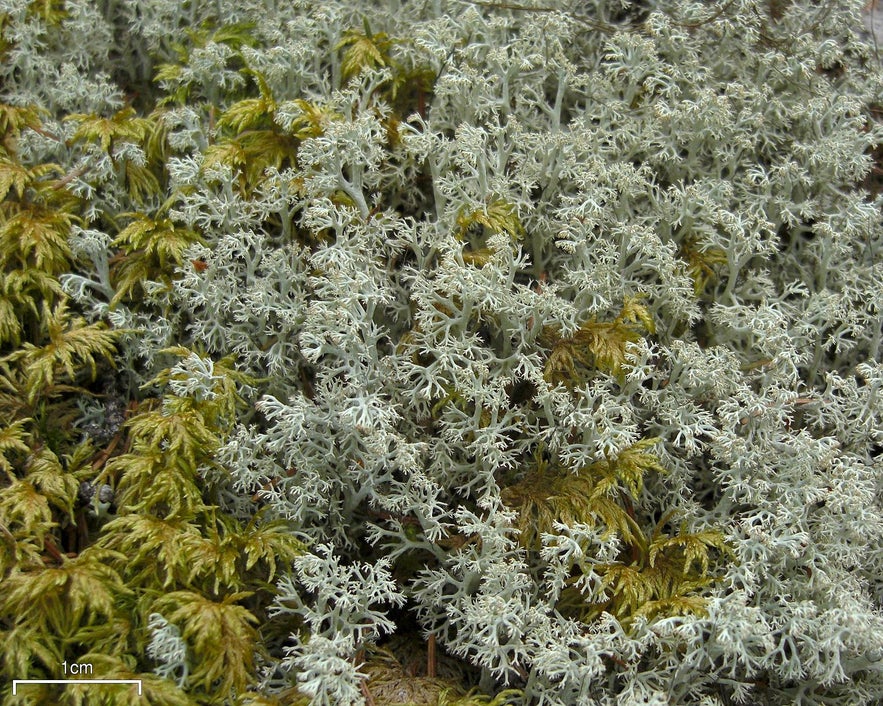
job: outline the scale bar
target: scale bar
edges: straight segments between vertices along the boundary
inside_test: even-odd
[[[82,684],[86,683],[97,684],[137,684],[138,688],[138,694],[142,695],[142,680],[110,679],[62,679],[60,680],[13,680],[12,694],[17,696],[17,686],[20,684]]]

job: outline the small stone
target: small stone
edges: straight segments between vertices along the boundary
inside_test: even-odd
[[[95,486],[87,481],[84,481],[80,483],[78,491],[78,500],[85,505],[90,503],[95,493]]]

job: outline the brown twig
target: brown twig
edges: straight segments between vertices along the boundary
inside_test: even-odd
[[[376,706],[376,703],[367,685],[367,680],[360,680],[360,689],[365,699],[367,706]],[[353,659],[354,663],[358,668],[363,662],[365,653],[364,649],[360,649],[355,652]]]
[[[116,448],[125,433],[120,430],[112,439],[106,448],[99,453],[92,462],[93,471],[96,471],[103,466]]]
[[[605,657],[617,665],[624,669],[628,669],[628,664],[623,660],[611,654],[606,654],[601,657]]]
[[[368,687],[366,682],[364,680],[360,682],[360,688],[365,699],[367,706],[376,706],[376,703]]]
[[[44,549],[50,554],[52,558],[56,560],[59,564],[63,564],[65,562],[65,558],[59,549],[51,539],[45,537],[44,542]]]
[[[430,634],[427,643],[427,677],[435,679],[437,670],[436,645],[436,638],[434,634]]]
[[[263,484],[252,496],[252,502],[258,502],[261,498],[261,493],[275,489],[279,483],[285,479],[281,477],[276,477]],[[292,477],[297,473],[297,469],[291,468],[286,471],[286,477]]]
[[[384,511],[369,508],[368,513],[373,517],[385,520],[396,520],[406,525],[419,526],[420,520],[412,516],[391,513]]]
[[[64,176],[58,179],[51,184],[51,188],[56,191],[60,190],[65,187],[70,183],[90,170],[94,165],[94,159],[90,158],[85,164],[78,168],[73,170]]]
[[[64,143],[64,139],[38,126],[31,125],[29,128],[36,133],[42,136],[52,140],[60,143]]]

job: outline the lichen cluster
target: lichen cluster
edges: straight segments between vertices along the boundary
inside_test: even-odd
[[[874,704],[883,700],[883,258],[880,59],[861,31],[862,1],[730,0],[324,2],[119,0],[0,0],[0,699],[0,703],[286,706],[568,706],[596,704]],[[143,681],[143,695],[125,685],[21,684],[13,696],[12,680],[61,680],[72,663],[93,678]]]

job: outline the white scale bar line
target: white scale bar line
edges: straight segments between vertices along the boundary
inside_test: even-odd
[[[65,680],[13,680],[13,685],[12,694],[17,696],[17,684],[83,684],[87,683],[96,684],[137,684],[138,688],[138,694],[142,695],[142,680],[126,680],[104,679],[69,679]]]

